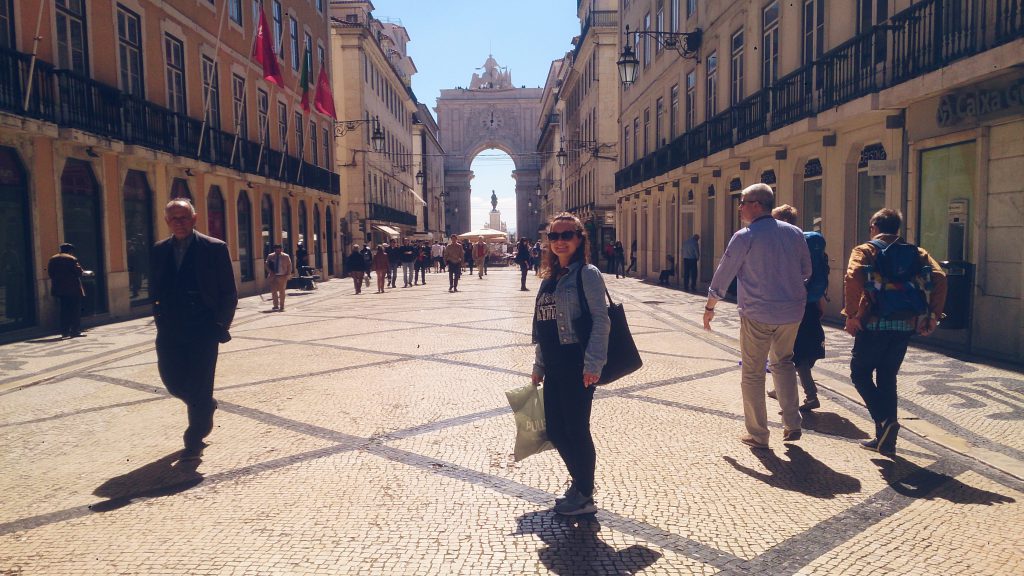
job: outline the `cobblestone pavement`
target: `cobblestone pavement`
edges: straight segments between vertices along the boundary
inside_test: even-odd
[[[428,285],[355,296],[349,281],[332,280],[313,292],[291,292],[287,312],[271,314],[258,297],[242,300],[230,343],[221,347],[216,394],[221,406],[202,463],[177,462],[185,408],[166,394],[157,376],[151,322],[136,320],[91,329],[86,338],[62,341],[47,338],[0,347],[0,494],[0,574],[744,574],[1024,574],[1024,379],[1020,374],[912,348],[901,377],[903,433],[897,458],[884,458],[857,447],[872,427],[846,376],[851,339],[836,329],[828,329],[828,356],[818,368],[823,407],[804,421],[807,431],[799,442],[782,444],[779,419],[772,409],[772,451],[752,452],[736,440],[742,432],[736,309],[722,302],[711,335],[699,328],[703,298],[627,279],[606,277],[612,294],[623,301],[646,366],[597,393],[592,420],[598,455],[598,515],[567,522],[549,511],[553,497],[564,489],[565,471],[553,451],[513,462],[514,425],[503,392],[528,383],[532,357],[529,328],[534,292],[518,292],[518,272],[494,269],[483,280],[464,275],[458,294],[449,294],[443,275],[429,275]]]

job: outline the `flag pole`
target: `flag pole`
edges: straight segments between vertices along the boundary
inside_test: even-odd
[[[203,146],[205,133],[207,127],[211,96],[214,82],[219,79],[219,61],[220,51],[224,21],[227,11],[227,3],[225,2],[219,19],[217,39],[215,45],[213,64],[209,84],[204,88],[203,101],[203,116],[197,149],[196,158],[200,158]]]
[[[35,31],[33,38],[33,46],[27,80],[26,92],[23,101],[23,111],[27,113],[31,94],[34,83],[34,70],[36,65],[37,59],[39,41],[41,40],[40,33],[42,18],[47,2],[40,2],[40,7],[37,16],[37,21]]]
[[[234,136],[229,164],[233,166],[239,144],[241,123],[240,116],[247,112],[246,100],[248,85],[248,81],[252,66],[252,55],[255,48],[257,38],[259,37],[257,29],[259,25],[258,23],[254,29],[253,38],[247,59],[246,60],[245,74],[242,87],[242,109],[237,111],[235,115],[234,130]],[[263,2],[261,0],[260,7],[261,21],[264,17],[263,8]]]

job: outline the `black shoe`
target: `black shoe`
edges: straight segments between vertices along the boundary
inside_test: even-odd
[[[898,421],[893,420],[892,422],[883,423],[883,427],[882,434],[879,436],[877,449],[880,454],[887,456],[894,456],[896,452],[895,448],[898,434],[901,427]]]
[[[808,398],[804,403],[799,406],[799,411],[804,412],[808,412],[821,407],[820,401],[816,398]]]
[[[867,450],[878,451],[879,439],[882,434],[882,425],[876,422],[875,425],[875,436],[871,439],[863,441],[860,444],[861,447]]]

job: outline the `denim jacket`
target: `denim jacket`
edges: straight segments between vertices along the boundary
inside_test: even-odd
[[[591,334],[584,355],[584,373],[600,374],[606,362],[610,324],[605,296],[605,284],[599,269],[592,265],[586,265],[582,272],[583,292],[587,300],[592,318]],[[567,274],[558,281],[553,295],[555,300],[557,313],[556,321],[562,346],[579,342],[575,329],[575,321],[579,319],[583,313],[577,288],[577,272],[582,263],[578,261],[570,264]],[[544,372],[544,364],[539,342],[535,347],[535,361],[532,373],[543,378]],[[533,328],[533,339],[536,344],[536,324]]]

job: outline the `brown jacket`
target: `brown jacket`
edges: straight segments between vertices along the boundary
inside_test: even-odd
[[[57,253],[49,259],[47,269],[51,282],[51,294],[56,297],[71,296],[84,296],[84,288],[81,281],[83,270],[78,260],[73,255],[65,253]]]
[[[446,262],[461,265],[464,261],[465,257],[463,245],[458,242],[451,242],[445,249],[443,253]]]
[[[874,264],[879,250],[869,242],[857,246],[852,250],[844,280],[845,304],[842,313],[848,318],[860,318],[863,326],[872,320],[871,310],[872,303],[865,289],[867,278],[865,267]],[[921,265],[932,267],[932,286],[929,296],[929,311],[937,320],[942,317],[947,290],[945,273],[937,262],[922,248],[918,247]],[[904,242],[897,234],[879,234],[874,238],[887,243]]]
[[[389,258],[385,252],[379,252],[374,254],[372,261],[373,270],[379,273],[384,273],[388,271],[390,267],[389,264]]]

